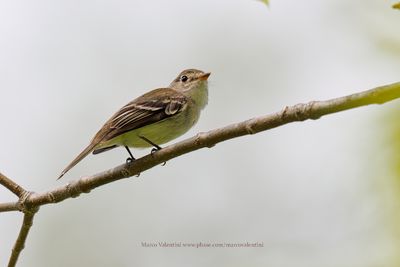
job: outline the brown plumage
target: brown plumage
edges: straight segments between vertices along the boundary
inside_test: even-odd
[[[186,132],[197,121],[200,110],[204,107],[207,102],[207,79],[211,73],[205,73],[198,70],[191,69],[183,71],[171,84],[169,88],[161,88],[153,90],[139,97],[125,105],[112,116],[95,135],[90,143],[61,173],[60,178],[90,153],[96,154],[107,151],[120,145],[128,146],[141,147],[152,146],[139,138],[147,139],[147,135],[142,137],[140,134],[150,132],[146,126],[158,123],[160,125],[165,124],[168,129],[172,127],[183,127],[182,131],[177,131],[171,134],[172,138],[162,136],[163,131],[153,138],[162,143],[166,142]],[[132,132],[137,129],[137,134],[131,142],[129,134]],[[179,117],[178,124],[168,119],[173,117]],[[196,100],[200,103],[199,108],[196,108]],[[149,135],[154,135],[151,131]],[[181,116],[176,116],[181,113]]]

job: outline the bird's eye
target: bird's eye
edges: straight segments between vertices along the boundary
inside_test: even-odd
[[[180,79],[182,82],[186,82],[188,79],[189,78],[185,75],[182,75]]]

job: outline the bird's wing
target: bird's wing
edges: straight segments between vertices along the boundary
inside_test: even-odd
[[[146,126],[177,114],[186,108],[188,98],[175,90],[167,88],[160,88],[143,95],[129,103],[116,112],[96,135],[94,138],[95,143],[105,142],[117,136],[132,130]],[[154,93],[158,97],[154,98]]]
[[[99,153],[104,150],[95,150],[96,146],[101,142],[105,142],[117,136],[129,131],[157,122],[177,114],[186,108],[189,99],[184,95],[170,88],[160,88],[143,95],[129,103],[123,107],[113,115],[97,133],[88,146],[64,169],[58,178],[59,179],[69,170],[73,167],[93,150]],[[113,146],[102,148],[103,149],[111,149]],[[155,93],[157,97],[153,97]]]

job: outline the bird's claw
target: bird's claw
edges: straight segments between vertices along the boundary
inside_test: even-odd
[[[151,150],[151,154],[153,154],[162,148],[158,147],[153,147]],[[163,166],[167,165],[166,164],[166,162],[164,162],[160,165]]]

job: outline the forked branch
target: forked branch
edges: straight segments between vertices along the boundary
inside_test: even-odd
[[[10,258],[9,266],[15,266],[19,254],[23,247],[35,214],[41,205],[56,203],[69,198],[77,197],[82,193],[88,193],[93,189],[108,183],[135,175],[145,171],[159,164],[190,152],[206,147],[211,147],[221,142],[242,136],[256,133],[278,127],[288,123],[310,119],[314,120],[326,115],[358,107],[374,104],[380,104],[388,102],[395,99],[400,98],[400,83],[396,83],[384,86],[346,96],[324,101],[314,101],[304,104],[299,104],[292,106],[288,106],[278,112],[271,114],[254,118],[199,134],[138,159],[131,163],[121,165],[103,172],[93,175],[84,177],[44,193],[37,194],[28,192],[11,180],[0,173],[0,183],[19,197],[19,202],[11,203],[0,203],[0,212],[12,211],[19,210],[24,212],[24,222]]]

